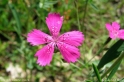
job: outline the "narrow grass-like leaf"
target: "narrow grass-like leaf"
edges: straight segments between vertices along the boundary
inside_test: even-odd
[[[99,55],[104,49],[104,48],[111,40],[112,39],[108,38],[107,39],[101,47],[97,52],[96,55]]]
[[[85,82],[94,82],[90,80],[89,80],[85,80]]]
[[[19,36],[21,33],[21,23],[17,12],[14,6],[10,3],[8,4],[10,8],[15,19],[17,24],[17,28],[15,28],[15,29]]]
[[[119,61],[120,63],[120,59],[121,61],[124,57],[124,53],[123,50],[121,54],[118,58],[111,66],[107,71],[102,74],[101,78],[104,78],[108,73],[112,71],[114,67],[118,64]]]
[[[83,70],[81,68],[72,63],[70,65],[80,70]]]
[[[94,64],[92,64],[95,74],[96,75],[99,82],[102,82],[99,72],[97,68]]]
[[[124,41],[123,39],[123,44],[119,47],[117,51],[120,52],[120,51],[124,51]]]
[[[122,79],[117,82],[124,82],[124,78],[122,78]]]
[[[119,67],[121,63],[122,59],[115,65],[115,66],[111,72],[110,73],[107,79],[111,79],[116,72]]]
[[[53,5],[57,3],[59,1],[51,1],[47,0],[49,1],[44,1],[43,7],[44,9],[49,8]]]
[[[8,40],[11,40],[11,36],[10,38],[5,32],[4,34],[1,30],[0,33],[1,34]]]
[[[96,10],[98,10],[98,8],[92,3],[90,3],[91,7]]]
[[[111,38],[109,36],[106,41],[105,41],[103,45],[105,46],[106,45],[111,41]]]
[[[109,62],[110,62],[119,56],[122,50],[124,50],[122,46],[124,46],[124,40],[120,40],[116,42],[105,54],[100,61],[97,67],[99,69],[103,67],[103,66]],[[120,48],[121,48],[121,49],[120,50]]]
[[[89,0],[88,2],[91,7],[96,10],[98,10],[98,7],[94,4],[93,0]],[[87,1],[88,0],[86,0],[86,1]]]

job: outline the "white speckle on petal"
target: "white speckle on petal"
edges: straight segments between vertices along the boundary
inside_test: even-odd
[[[60,24],[60,21],[57,21],[57,24]]]
[[[52,30],[53,33],[55,31],[53,27]]]

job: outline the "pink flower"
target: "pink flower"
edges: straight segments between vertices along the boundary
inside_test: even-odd
[[[77,47],[81,45],[84,40],[84,35],[79,31],[75,31],[67,32],[59,36],[59,34],[63,21],[63,16],[62,18],[59,14],[55,13],[52,13],[48,14],[48,17],[46,17],[46,23],[50,31],[51,36],[39,30],[35,29],[29,33],[28,34],[27,40],[30,44],[34,46],[37,45],[44,44],[46,43],[47,45],[43,47],[43,48],[36,52],[35,56],[38,57],[37,62],[38,64],[42,66],[49,65],[52,59],[53,54],[54,52],[54,48],[57,49],[55,48],[59,49],[59,50],[63,57],[65,61],[69,62],[67,63],[78,61],[76,60],[80,57],[80,53],[78,48]]]
[[[109,32],[109,37],[113,39],[119,38],[120,39],[124,39],[124,30],[120,29],[120,25],[116,22],[112,22],[112,26],[110,23],[106,23],[106,27]]]

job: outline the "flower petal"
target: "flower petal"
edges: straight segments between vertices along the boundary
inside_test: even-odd
[[[74,46],[72,46],[62,42],[58,42],[57,44],[58,48],[60,51],[60,52],[64,58],[64,61],[65,59],[68,63],[72,62],[76,62],[77,60],[80,56],[80,54],[79,49]]]
[[[106,25],[105,25],[107,30],[110,32],[114,29],[113,28],[110,23],[106,23]]]
[[[58,35],[62,25],[63,21],[63,16],[62,18],[59,14],[55,13],[49,13],[47,18],[46,16],[46,22],[51,34],[54,36],[57,36]]]
[[[81,44],[84,40],[84,34],[83,36],[82,32],[78,31],[70,31],[72,32],[67,32],[61,35],[58,39],[58,41],[60,41],[74,46],[80,46]]]
[[[120,28],[120,27],[119,23],[116,22],[112,22],[112,25],[113,29],[118,31]]]
[[[124,39],[124,30],[120,30],[118,36],[118,38],[123,39]]]
[[[28,33],[27,37],[28,35],[27,40],[29,43],[30,41],[30,44],[34,46],[35,45],[37,45],[47,43],[52,41],[53,40],[52,37],[47,34],[42,32],[42,31],[35,29],[29,33]]]
[[[53,54],[54,50],[54,44],[53,43],[49,43],[49,44],[45,46],[41,49],[38,51],[37,52],[35,55],[37,57],[38,57],[37,63],[42,66],[44,66],[49,65],[52,59]]]
[[[117,22],[112,22],[112,25],[108,23],[106,23],[106,27],[109,32],[109,37],[112,39],[114,39],[118,38],[118,34],[120,26],[119,25]]]
[[[115,33],[110,32],[109,33],[109,37],[114,40],[118,37],[114,34]]]

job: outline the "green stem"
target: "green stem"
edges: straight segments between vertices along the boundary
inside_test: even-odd
[[[88,0],[86,0],[84,11],[83,20],[83,27],[84,27],[85,19],[87,11]],[[84,34],[86,35],[86,28],[83,29]]]
[[[33,70],[31,68],[31,72],[30,70],[31,74],[30,77],[30,81],[32,81]]]
[[[101,77],[102,78],[103,78],[113,69],[116,64],[118,64],[118,62],[122,60],[124,56],[124,51],[113,64]]]
[[[85,43],[86,44],[85,40],[86,42],[86,37],[87,33],[86,35],[86,29],[84,25],[85,21],[85,19],[87,11],[88,0],[86,0],[84,11],[83,20],[82,19],[83,23],[82,25],[83,27],[82,32],[83,32],[85,36],[83,37],[85,38],[84,45]],[[85,45],[83,46],[84,50],[85,52],[86,50],[86,49]]]
[[[97,68],[94,64],[92,64],[95,74],[96,75],[99,82],[102,82],[99,72]]]
[[[79,18],[78,9],[78,5],[76,1],[77,0],[74,0],[75,5],[76,9],[77,20],[78,24],[78,28],[81,32],[81,28]]]

